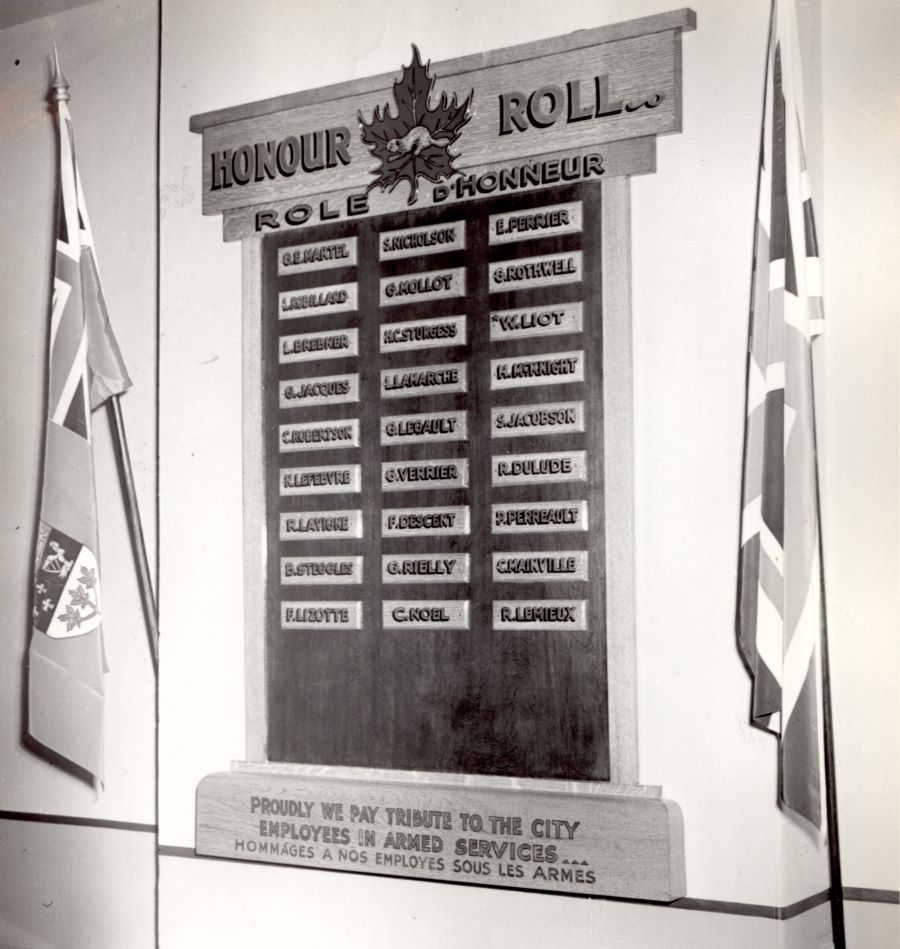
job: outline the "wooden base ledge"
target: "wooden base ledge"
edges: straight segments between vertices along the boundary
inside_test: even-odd
[[[678,805],[652,794],[615,787],[615,794],[600,790],[598,785],[567,782],[558,790],[549,782],[518,781],[507,787],[431,780],[424,783],[405,773],[402,780],[370,780],[332,774],[320,775],[270,765],[256,771],[245,767],[204,777],[197,789],[196,852],[201,855],[270,863],[576,894],[668,902],[685,896],[683,821]]]

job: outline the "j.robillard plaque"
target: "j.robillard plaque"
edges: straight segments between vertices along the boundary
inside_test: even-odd
[[[680,130],[680,42],[694,15],[684,10],[432,66],[416,48],[399,72],[195,117],[191,128],[203,133],[204,212],[224,215],[225,238],[244,243],[246,760],[204,779],[197,792],[197,852],[236,859],[585,894],[672,900],[685,891],[681,818],[677,806],[638,781],[633,626],[628,192],[630,176],[655,171],[655,135]]]

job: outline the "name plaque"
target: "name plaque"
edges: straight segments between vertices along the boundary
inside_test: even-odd
[[[288,630],[301,629],[327,629],[342,630],[347,629],[358,630],[361,626],[361,601],[283,601],[281,605],[282,617],[282,629]]]
[[[466,292],[465,269],[460,267],[441,271],[436,271],[418,274],[382,278],[380,282],[380,303],[381,307],[411,303],[416,303],[463,296]]]
[[[588,553],[584,550],[559,550],[538,552],[528,551],[492,553],[492,577],[495,582],[544,582],[577,580],[585,582],[588,578]]]
[[[448,601],[383,601],[383,625],[385,629],[468,629],[468,601],[450,600]]]
[[[468,461],[464,459],[442,459],[407,462],[382,462],[382,491],[398,491],[437,488],[463,488],[468,486]]]
[[[585,531],[588,526],[587,501],[543,501],[528,503],[492,504],[492,529],[494,533]]]
[[[382,555],[382,583],[467,583],[469,579],[469,554],[439,554]]]
[[[358,464],[349,465],[280,468],[279,492],[281,496],[290,496],[312,494],[345,493],[358,493],[361,489],[361,470]]]
[[[523,338],[535,336],[548,336],[583,332],[583,305],[579,302],[574,303],[532,308],[495,311],[490,314],[490,337],[492,341]]]
[[[359,402],[359,378],[358,374],[285,380],[279,384],[279,402],[282,409],[331,403]]]
[[[337,510],[339,511],[284,512],[280,513],[280,537],[281,541],[302,540],[313,540],[337,538],[362,538],[362,512],[358,510]]]
[[[466,316],[455,316],[445,318],[385,324],[380,331],[380,352],[391,352],[447,346],[457,346],[466,344]]]
[[[465,392],[467,388],[467,364],[461,363],[434,365],[412,368],[383,370],[381,374],[381,393],[383,398],[399,398],[418,395]]]
[[[362,556],[301,556],[280,558],[281,574],[281,583],[288,585],[348,584],[358,584],[362,582],[363,560]]]
[[[579,233],[582,229],[582,202],[572,202],[528,211],[517,211],[491,215],[489,219],[489,244],[499,244],[562,234]]]
[[[285,247],[278,255],[278,275],[287,275],[317,270],[357,265],[357,240],[354,236],[338,241],[329,241],[305,245]]]
[[[542,483],[581,481],[587,481],[587,460],[585,451],[567,451],[565,452],[535,453],[520,455],[494,455],[492,461],[492,476],[493,484],[498,486],[524,484],[533,482]]]
[[[390,509],[382,511],[382,534],[386,537],[393,537],[417,535],[464,535],[469,533],[469,506],[452,506],[440,508]]]
[[[355,447],[359,445],[359,419],[349,419],[320,422],[307,422],[279,425],[279,452],[305,451],[346,447]]]
[[[491,359],[491,388],[502,389],[584,381],[584,353],[580,351],[543,354],[538,356]]]
[[[465,224],[462,220],[443,224],[381,232],[379,243],[379,259],[388,260],[426,254],[465,249]]]
[[[336,285],[283,292],[278,294],[278,310],[280,319],[288,319],[326,314],[348,312],[356,310],[358,305],[358,292],[356,282]]]
[[[498,630],[519,630],[584,631],[587,627],[587,616],[586,601],[550,600],[527,601],[523,600],[507,600],[493,602],[493,629]]]
[[[551,286],[580,281],[582,277],[582,251],[575,251],[569,253],[557,254],[492,263],[489,267],[489,286],[492,293]]]
[[[585,432],[585,421],[584,402],[549,403],[496,407],[491,409],[491,425],[492,435],[496,437],[517,437],[550,434],[580,432]]]
[[[342,330],[280,336],[279,341],[279,363],[285,364],[341,357],[353,357],[358,355],[358,331],[355,327]]]
[[[389,445],[436,441],[442,442],[463,441],[467,439],[467,413],[463,411],[450,412],[428,413],[382,417],[380,423],[381,445]]]

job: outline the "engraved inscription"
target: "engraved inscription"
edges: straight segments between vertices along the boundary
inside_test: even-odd
[[[380,306],[387,306],[463,296],[465,292],[465,268],[453,268],[445,270],[416,274],[380,278]]]
[[[451,600],[431,601],[402,601],[383,601],[383,627],[390,629],[398,629],[402,628],[419,629],[429,628],[468,629],[468,601]]]
[[[469,533],[469,506],[460,506],[402,509],[388,509],[382,511],[382,533],[384,537],[423,535],[461,535]]]
[[[494,533],[586,531],[588,526],[587,501],[545,501],[526,503],[492,504],[492,529]]]
[[[431,554],[382,555],[382,583],[466,583],[469,579],[469,554],[446,554]]]
[[[340,357],[358,356],[358,329],[352,328],[343,330],[281,336],[279,340],[279,363],[284,364]]]
[[[278,300],[279,319],[285,319],[312,316],[322,314],[353,311],[357,308],[357,286],[355,282],[328,286],[287,291],[279,293]]]
[[[357,237],[349,237],[344,239],[282,248],[278,253],[278,274],[284,275],[345,266],[355,266],[357,262]]]
[[[580,250],[566,253],[491,263],[489,269],[489,285],[491,293],[563,284],[582,280],[582,254]]]
[[[513,582],[583,581],[588,580],[588,553],[583,550],[537,551],[493,552],[493,568],[492,577],[494,581]]]
[[[566,452],[536,453],[517,455],[495,455],[492,459],[492,476],[493,484],[498,486],[537,482],[543,483],[577,481],[587,481],[586,451],[564,451]]]
[[[384,370],[381,373],[381,393],[383,398],[393,398],[417,395],[458,392],[465,392],[467,387],[466,363],[457,363]]]
[[[385,260],[463,249],[465,245],[465,223],[460,221],[443,224],[382,232],[379,239],[379,255],[381,260]]]
[[[494,407],[491,411],[491,434],[496,437],[514,437],[560,433],[583,432],[585,428],[584,401],[561,403],[546,403],[529,405]]]
[[[362,538],[362,512],[358,510],[340,510],[338,511],[315,511],[281,512],[280,517],[280,531],[279,536],[282,541],[342,538]]]
[[[441,459],[398,462],[382,462],[382,491],[397,491],[436,488],[460,488],[468,486],[468,461],[464,459]]]
[[[467,439],[467,415],[464,410],[454,412],[430,413],[411,415],[389,416],[383,417],[380,422],[381,436],[381,444],[388,445],[423,442],[428,441],[458,441]]]
[[[572,202],[531,210],[527,212],[517,211],[491,215],[489,219],[489,243],[497,244],[552,235],[579,233],[582,229],[582,209],[581,202]]]
[[[464,345],[466,341],[466,327],[465,316],[455,316],[445,318],[394,323],[383,325],[380,331],[380,352],[391,352],[435,347]]]
[[[362,582],[363,560],[362,556],[318,556],[316,557],[282,557],[280,562],[281,568],[281,583],[287,585],[324,584],[358,584]]]
[[[315,629],[320,628],[343,629],[359,629],[361,625],[361,601],[281,601],[282,629]]]
[[[539,600],[535,601],[515,600],[493,601],[493,629],[498,630],[529,629],[582,631],[586,629],[586,600]]]
[[[579,302],[542,307],[493,311],[490,316],[490,337],[492,341],[583,332],[583,304]]]
[[[359,402],[359,374],[349,374],[323,377],[305,378],[282,381],[279,385],[279,404],[282,409],[287,408],[334,403]]]
[[[498,389],[542,385],[552,383],[582,382],[584,378],[584,353],[579,351],[542,354],[535,356],[495,359],[491,359],[491,388]]]
[[[361,479],[360,464],[289,468],[282,468],[279,473],[279,492],[281,496],[289,496],[309,494],[344,493],[358,493],[361,488]]]
[[[351,447],[357,447],[359,443],[359,421],[354,419],[308,422],[279,425],[279,451],[284,452]]]

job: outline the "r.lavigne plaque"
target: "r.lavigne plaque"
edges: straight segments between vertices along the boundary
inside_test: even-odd
[[[225,238],[244,241],[247,760],[204,780],[198,790],[197,851],[230,858],[568,892],[668,900],[684,895],[682,832],[678,807],[638,782],[634,694],[628,176],[654,170],[656,134],[680,129],[680,34],[695,25],[691,11],[676,12],[432,66],[416,49],[398,73],[194,117],[192,129],[203,132],[204,212],[225,214]]]

